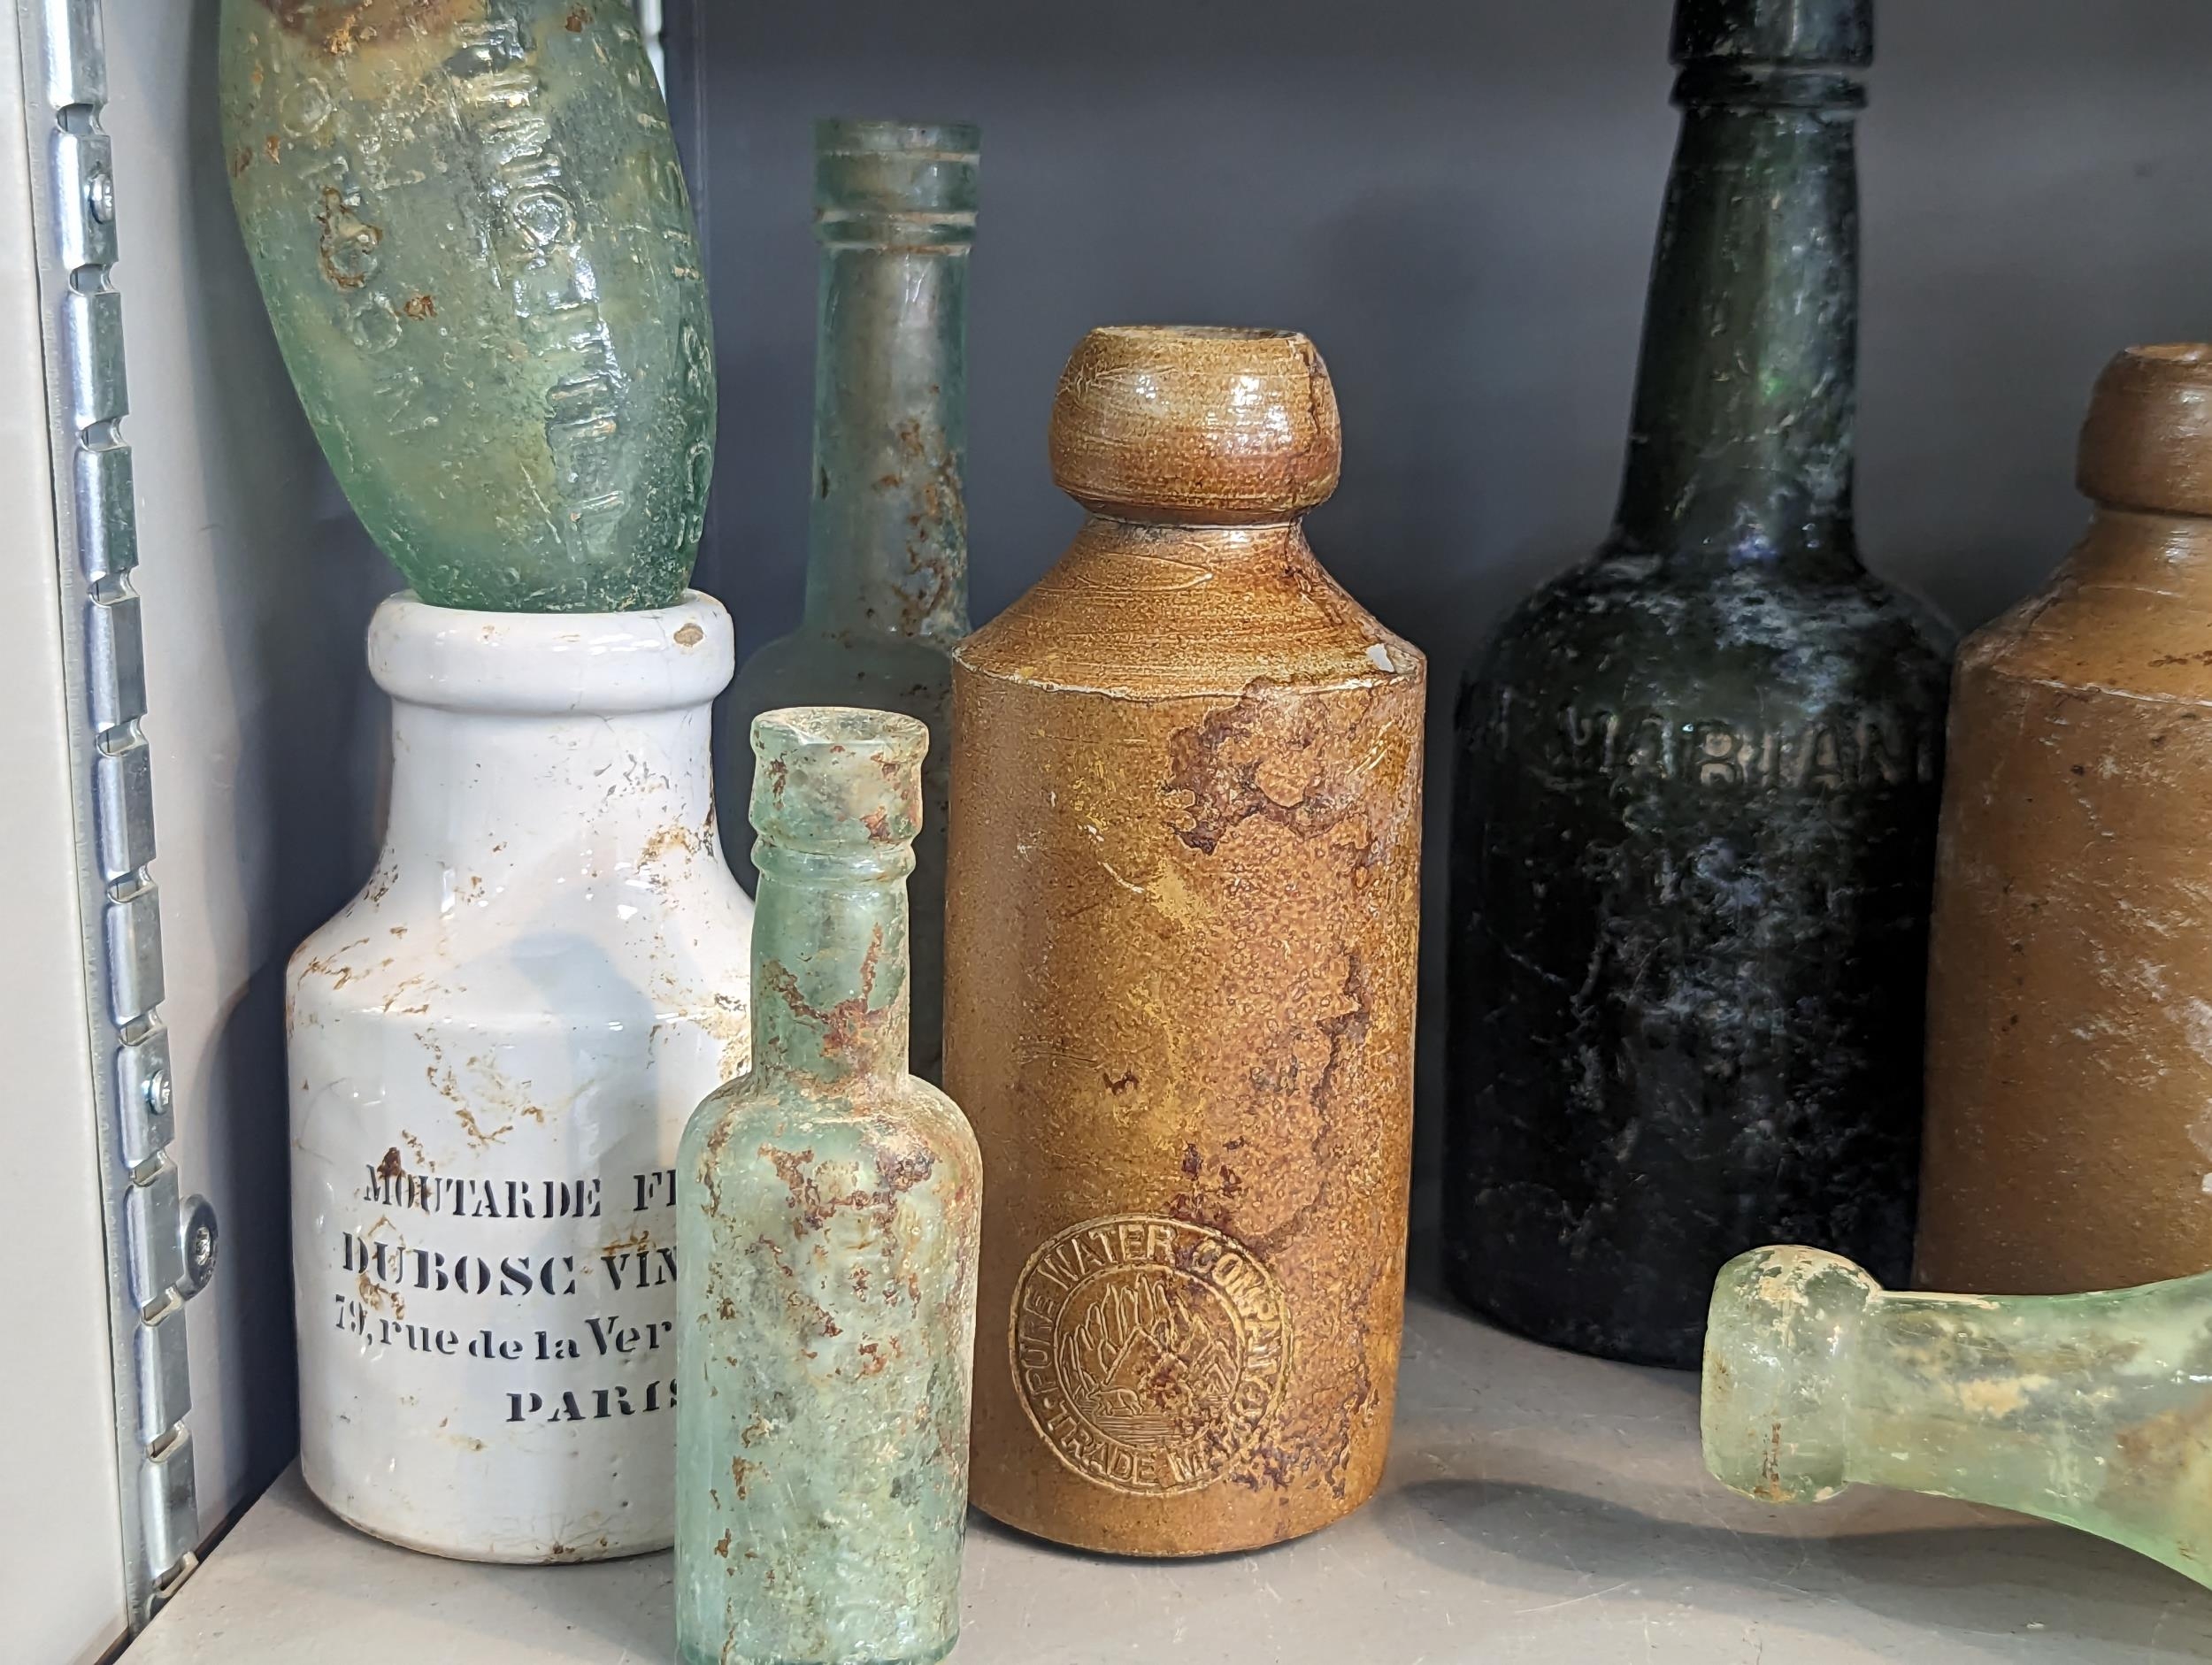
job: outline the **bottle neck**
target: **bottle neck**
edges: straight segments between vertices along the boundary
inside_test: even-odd
[[[804,619],[813,629],[930,638],[949,644],[968,633],[966,523],[963,487],[966,437],[964,372],[968,246],[964,243],[908,246],[826,241],[820,262],[816,378],[813,489]]]
[[[2212,1373],[2212,1274],[2142,1288],[2060,1298],[2001,1298],[1883,1293],[1869,1301],[1851,1349],[1845,1478],[2010,1508],[2120,1538],[2157,1555],[2144,1536],[2212,1524],[2212,1505],[2192,1500],[2189,1522],[2176,1518],[2170,1495],[2190,1481],[2179,1468],[2163,1473],[2143,1430],[2195,1424],[2212,1402],[2204,1383]]]
[[[2094,505],[2088,533],[2070,555],[2064,572],[2082,586],[2149,590],[2176,597],[2190,597],[2199,607],[2212,600],[2212,517]]]
[[[1692,65],[1677,93],[1686,110],[1659,230],[1613,549],[1690,564],[1849,571],[1857,566],[1851,503],[1855,393],[1858,234],[1851,81],[1826,73],[1731,71]]]
[[[758,871],[752,954],[752,1039],[754,1070],[764,1079],[802,1078],[818,1086],[845,1085],[864,1078],[898,1078],[908,1073],[910,1003],[909,917],[906,879],[914,865],[910,846],[876,846],[863,853],[813,854],[780,846],[758,840],[752,853]]]
[[[398,871],[474,901],[503,894],[510,879],[537,885],[618,884],[637,871],[679,857],[718,860],[708,749],[711,722],[710,705],[657,711],[556,716],[456,710],[395,697],[392,718],[392,775],[384,852]]]

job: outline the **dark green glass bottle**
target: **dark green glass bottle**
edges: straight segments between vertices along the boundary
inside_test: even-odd
[[[1853,126],[1871,50],[1870,0],[1678,0],[1672,40],[1683,126],[1659,232],[1624,484],[1613,533],[1594,559],[1547,585],[1509,618],[1462,687],[1452,860],[1446,1260],[1457,1293],[1506,1324],[1552,1343],[1641,1362],[1695,1365],[1712,1277],[1733,1254],[1769,1241],[1805,1241],[1847,1254],[1886,1283],[1907,1278],[1917,1158],[1925,947],[1949,641],[1943,627],[1859,564],[1851,510],[1858,238]]]

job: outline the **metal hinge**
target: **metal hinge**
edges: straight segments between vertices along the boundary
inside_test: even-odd
[[[127,409],[120,296],[112,286],[117,215],[111,142],[98,123],[107,91],[100,0],[19,0],[54,447],[57,526],[62,554],[63,643],[78,770],[77,840],[104,1210],[126,1585],[134,1630],[142,1625],[194,1569],[199,1536],[191,1446],[184,1422],[189,1401],[184,1304],[207,1283],[216,1262],[216,1221],[204,1198],[180,1198],[178,1170],[168,1152],[174,1122],[166,1036],[157,1011],[164,990],[150,762],[140,721],[146,709],[140,600],[131,586],[137,556],[130,453],[118,430]]]

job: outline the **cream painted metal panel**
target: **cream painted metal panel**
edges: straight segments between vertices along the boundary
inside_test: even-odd
[[[278,357],[233,219],[216,114],[217,0],[105,0],[110,102],[103,119],[113,137],[132,412],[126,424],[135,466],[149,714],[142,724],[152,749],[178,1161],[184,1191],[205,1193],[223,1224],[220,1271],[189,1308],[194,1442],[203,1530],[212,1531],[288,1462],[295,1449],[293,1305],[288,1271],[282,976],[288,953],[365,879],[375,846],[374,807],[380,699],[368,683],[361,643],[369,611],[397,578],[365,544],[326,472]]]
[[[0,569],[0,1051],[8,1066],[0,1084],[0,1210],[19,1250],[0,1293],[0,1426],[12,1431],[0,1519],[0,1615],[6,1616],[8,1656],[38,1665],[76,1665],[98,1658],[127,1628],[96,1116],[81,969],[70,725],[64,690],[61,604],[19,45],[12,20],[0,28],[0,526],[6,533]]]

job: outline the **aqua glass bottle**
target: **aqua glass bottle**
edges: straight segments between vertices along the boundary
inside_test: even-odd
[[[716,392],[708,303],[689,203],[664,106],[628,4],[610,0],[223,0],[219,100],[236,216],[289,372],[339,481],[368,531],[426,602],[491,610],[611,610],[675,605],[692,569],[712,462]]]
[[[752,1068],[703,1102],[679,1149],[677,1637],[680,1665],[937,1661],[955,1645],[965,1505],[981,1174],[978,1146],[962,1113],[944,1094],[907,1072],[910,979],[906,882],[919,817],[926,730],[918,720],[886,712],[820,708],[772,711],[753,723],[757,894]]]
[[[1731,1488],[1771,1502],[1816,1502],[1860,1482],[1991,1504],[2045,1518],[2108,1538],[2212,1585],[2212,1467],[2202,1431],[2212,1423],[2212,1272],[2117,1292],[2006,1298],[1886,1291],[1851,1261],[1795,1246],[1758,1249],[1729,1262],[1714,1288],[1706,1339],[1701,1416],[1706,1463]]]
[[[825,119],[815,129],[815,208],[819,263],[812,483],[804,610],[798,630],[760,648],[739,671],[719,768],[724,819],[733,823],[748,801],[752,761],[742,740],[755,715],[782,705],[841,704],[896,710],[922,720],[931,733],[912,883],[913,1068],[932,1081],[940,1077],[944,848],[949,760],[949,649],[969,632],[964,468],[966,440],[965,363],[968,258],[975,231],[979,134],[971,125]]]

